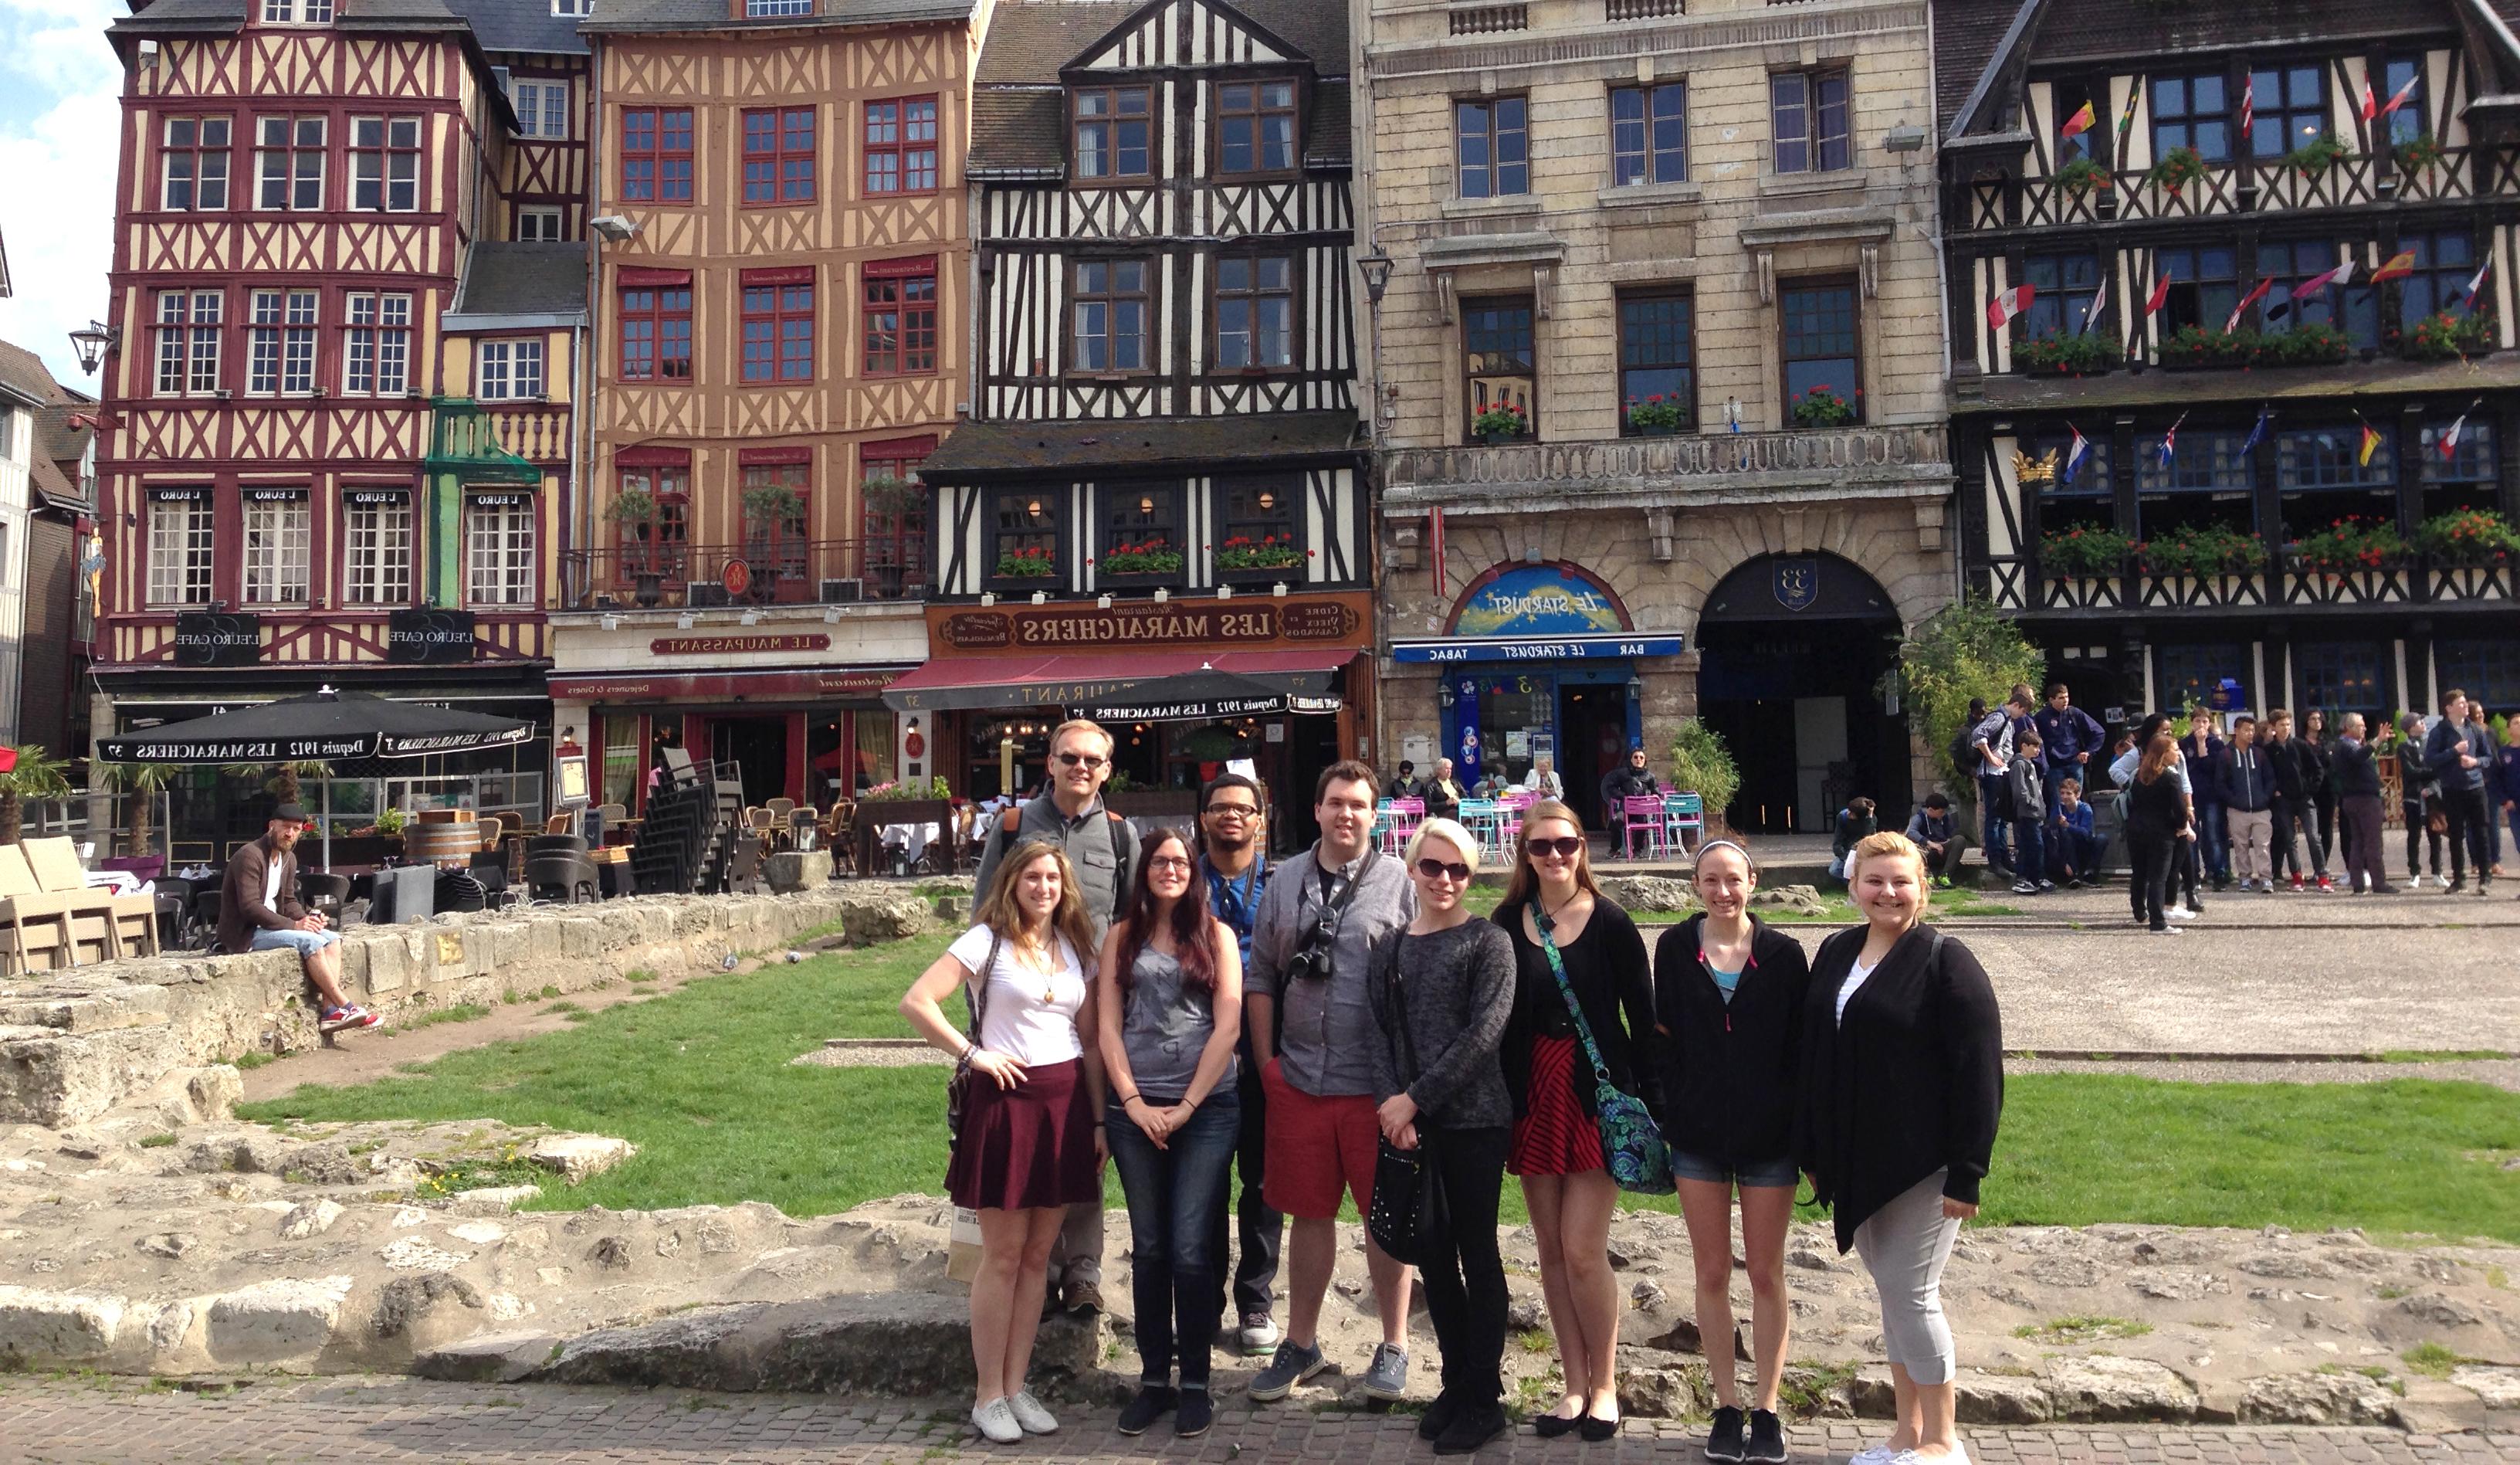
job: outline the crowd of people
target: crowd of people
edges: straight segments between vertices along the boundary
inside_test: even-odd
[[[1059,1428],[1025,1383],[1037,1327],[1047,1305],[1099,1306],[1100,1166],[1115,1165],[1129,1213],[1139,1388],[1117,1420],[1134,1437],[1170,1416],[1177,1436],[1199,1437],[1214,1421],[1212,1358],[1219,1346],[1265,1360],[1247,1387],[1254,1401],[1277,1401],[1332,1364],[1321,1330],[1343,1198],[1371,1220],[1365,1255],[1380,1335],[1360,1381],[1369,1398],[1400,1398],[1411,1375],[1410,1287],[1421,1285],[1440,1361],[1439,1389],[1417,1428],[1440,1453],[1469,1453],[1501,1436],[1508,1295],[1499,1225],[1505,1175],[1520,1184],[1564,1393],[1532,1426],[1544,1438],[1608,1439],[1618,1431],[1617,1336],[1622,1312],[1607,1239],[1620,1189],[1677,1194],[1696,1259],[1696,1306],[1718,1405],[1704,1451],[1719,1462],[1787,1458],[1778,1402],[1789,1329],[1783,1245],[1799,1185],[1831,1211],[1839,1249],[1858,1251],[1876,1283],[1897,1403],[1896,1424],[1862,1465],[1965,1460],[1955,1427],[1955,1356],[1938,1279],[1988,1170],[2002,1100],[2001,1027],[1990,983],[1964,944],[1922,924],[1935,854],[1898,832],[1867,833],[1842,857],[1862,924],[1828,938],[1814,956],[1750,912],[1759,866],[1740,841],[1713,840],[1698,850],[1692,879],[1705,910],[1647,944],[1592,876],[1587,834],[1565,802],[1544,797],[1523,813],[1508,887],[1491,919],[1467,910],[1477,841],[1433,807],[1397,858],[1376,848],[1377,774],[1359,762],[1329,766],[1313,792],[1319,843],[1271,867],[1260,789],[1230,772],[1205,788],[1197,829],[1122,838],[1099,801],[1112,740],[1091,721],[1054,733],[1052,806],[991,844],[972,926],[915,984],[900,1005],[918,1032],[956,1059],[947,1190],[980,1218],[980,1270],[971,1292],[976,1429],[1001,1444]],[[1735,1376],[1731,1284],[1735,1212],[1751,1293],[1751,1377]],[[1239,1175],[1238,1247],[1227,1247],[1228,1194]],[[1276,1321],[1282,1240],[1285,1325]]]

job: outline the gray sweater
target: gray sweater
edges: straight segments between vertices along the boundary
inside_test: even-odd
[[[1098,794],[1084,813],[1073,819],[1066,818],[1051,796],[1038,797],[1024,803],[1012,834],[996,829],[986,843],[975,873],[974,902],[986,902],[1001,857],[1022,843],[1040,841],[1060,845],[1068,856],[1098,944],[1102,939],[1132,887],[1139,843],[1133,827],[1107,811]],[[1094,953],[1079,953],[1090,962]]]
[[[1256,912],[1245,993],[1277,999],[1282,1026],[1277,1041],[1282,1076],[1297,1090],[1319,1097],[1364,1095],[1373,1092],[1375,1054],[1384,1044],[1367,996],[1372,949],[1379,939],[1404,928],[1416,915],[1415,890],[1395,857],[1368,855],[1362,868],[1363,885],[1346,911],[1331,945],[1333,970],[1328,979],[1289,977],[1286,963],[1318,922],[1324,900],[1314,851],[1306,850],[1273,871]],[[1333,877],[1331,898],[1346,887],[1345,878]]]
[[[1378,1101],[1405,1090],[1418,1105],[1421,1123],[1449,1129],[1510,1125],[1514,1115],[1499,1052],[1513,1007],[1517,967],[1509,936],[1492,921],[1474,919],[1449,930],[1425,935],[1396,934],[1398,972],[1409,1035],[1418,1063],[1409,1067],[1386,984],[1379,976],[1385,954],[1377,950],[1376,977],[1370,988],[1373,1014],[1389,1040],[1376,1048],[1374,1092]]]

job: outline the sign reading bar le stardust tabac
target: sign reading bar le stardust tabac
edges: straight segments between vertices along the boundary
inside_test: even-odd
[[[1225,600],[1133,604],[1102,611],[1090,605],[1012,608],[929,607],[931,646],[935,653],[1078,649],[1118,646],[1233,646],[1237,647],[1360,645],[1370,638],[1370,596],[1359,591],[1282,599],[1257,595]]]

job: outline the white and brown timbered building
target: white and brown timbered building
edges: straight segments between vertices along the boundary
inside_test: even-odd
[[[519,123],[482,37],[494,33],[510,61],[565,37],[565,27],[520,26],[487,0],[155,0],[109,31],[125,67],[111,318],[118,335],[105,361],[100,513],[109,539],[96,662],[102,729],[335,682],[482,702],[524,716],[544,711],[546,584],[557,561],[569,456],[564,411],[533,403],[540,444],[521,456],[449,423],[472,414],[470,359],[449,359],[447,311],[511,218],[499,190]],[[464,500],[477,475],[525,489],[536,501],[521,544],[504,517],[490,526],[526,584],[483,598],[461,568],[483,551],[484,521]]]
[[[590,45],[576,28],[593,11],[593,0],[447,0],[450,7],[466,17],[511,102],[517,126],[499,156],[497,217],[491,221],[490,238],[532,243],[582,242],[592,198],[591,175],[594,94]]]
[[[2509,0],[2314,0],[2168,10],[2089,0],[1957,0],[1938,9],[1938,100],[1964,573],[2037,638],[2082,706],[2138,713],[2218,695],[2251,710],[2433,710],[2443,690],[2460,686],[2498,712],[2520,704],[2520,544],[2480,515],[2520,523],[2520,355],[2513,352],[2520,212],[2520,68]]]
[[[1190,788],[1222,757],[1257,755],[1264,769],[1308,788],[1321,759],[1358,749],[1372,668],[1353,656],[1372,640],[1364,598],[1339,594],[1369,583],[1366,479],[1355,396],[1353,224],[1345,8],[1314,0],[1014,0],[996,6],[975,80],[970,162],[977,273],[971,419],[928,461],[937,603],[930,610],[930,663],[889,695],[897,708],[965,712],[939,739],[941,767],[958,790],[995,791],[1006,738],[1032,763],[1059,706],[1126,717],[1119,761],[1137,788]],[[1244,677],[1237,687],[1166,679],[1173,670]],[[1058,612],[999,612],[999,602],[1058,604]]]

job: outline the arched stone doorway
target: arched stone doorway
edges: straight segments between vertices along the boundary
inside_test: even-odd
[[[1903,625],[1894,599],[1865,570],[1834,554],[1809,553],[1755,556],[1726,574],[1707,599],[1697,628],[1699,716],[1731,747],[1742,783],[1726,818],[1738,830],[1766,833],[1824,831],[1848,798],[1862,794],[1877,801],[1886,827],[1903,818],[1912,791],[1907,719],[1884,709],[1883,674],[1894,666]]]

